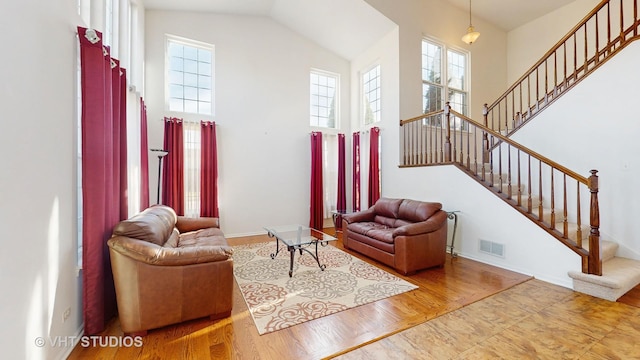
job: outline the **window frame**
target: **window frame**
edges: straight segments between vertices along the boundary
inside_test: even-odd
[[[444,109],[444,105],[449,101],[451,108],[466,116],[469,116],[470,110],[471,89],[470,72],[470,52],[461,48],[449,45],[441,41],[428,37],[423,37],[421,41],[421,49],[423,48],[425,43],[440,47],[440,82],[438,83],[425,79],[424,73],[426,69],[424,65],[425,52],[421,50],[421,73],[422,89],[421,93],[422,101],[422,112],[425,113]],[[460,55],[464,58],[464,73],[462,76],[462,89],[451,85],[450,72],[451,63],[450,52]],[[426,110],[427,106],[425,100],[426,97],[425,86],[433,86],[441,90],[440,101],[441,103],[437,105],[435,109]],[[460,104],[451,100],[452,92],[464,94],[464,104]],[[460,128],[460,124],[452,124],[452,127]],[[436,126],[440,124],[430,124]]]
[[[190,114],[204,116],[212,118],[215,114],[215,45],[168,34],[165,37],[165,67],[164,71],[165,99],[165,110],[173,113],[184,114]],[[172,84],[170,75],[171,67],[171,63],[170,44],[171,42],[197,49],[202,50],[210,51],[211,55],[210,84],[210,89],[198,86],[194,87],[188,86],[196,89],[196,93],[198,93],[198,99],[195,100],[198,110],[194,112],[185,110],[184,101],[189,99],[185,98],[184,91],[181,98],[172,98],[170,89]],[[209,90],[211,94],[209,99],[210,108],[210,112],[199,112],[200,103],[206,103],[199,100],[199,94],[201,90]],[[171,108],[171,99],[181,99],[183,102],[182,110],[176,110]],[[196,76],[207,76],[206,74],[202,75],[198,69]],[[184,67],[180,72],[184,74]]]
[[[361,123],[365,126],[372,126],[372,125],[380,122],[382,118],[381,113],[382,108],[381,104],[382,100],[381,71],[381,66],[380,62],[376,62],[360,72],[360,90],[361,94],[360,99],[361,99],[360,112]],[[366,90],[365,89],[365,75],[374,70],[377,69],[377,85],[376,89],[378,92],[376,99],[378,106],[377,110],[373,110],[373,120],[369,122],[367,120],[367,105],[371,106],[371,100],[368,99]],[[367,92],[371,94],[371,91]]]
[[[309,76],[309,94],[310,98],[309,109],[309,123],[312,128],[336,130],[340,128],[340,74],[315,68],[311,68]],[[334,122],[333,126],[329,126],[329,122],[326,126],[321,125],[319,120],[322,119],[319,115],[314,115],[313,112],[314,105],[312,99],[315,96],[321,96],[321,95],[313,93],[313,84],[311,79],[313,75],[322,76],[335,79],[334,94],[333,98],[334,102],[333,110],[334,114]],[[331,111],[331,106],[328,106],[329,112]],[[326,118],[328,123],[329,114]],[[314,116],[316,120],[314,123]]]

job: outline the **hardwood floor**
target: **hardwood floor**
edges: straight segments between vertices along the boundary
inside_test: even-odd
[[[640,308],[596,298],[537,280],[531,280],[475,303],[336,358],[340,360],[373,359],[535,359],[640,359]]]
[[[574,322],[596,332],[588,321],[599,323],[609,318],[639,317],[640,313],[633,313],[627,305],[602,301],[539,281],[529,281],[531,277],[461,258],[449,258],[444,267],[426,270],[409,277],[401,276],[391,269],[356,253],[349,253],[393,273],[419,286],[419,289],[261,336],[257,331],[238,288],[234,285],[234,306],[231,317],[215,321],[201,319],[150,331],[143,339],[143,347],[76,347],[68,359],[313,359],[330,358],[342,355],[345,359],[384,358],[413,358],[416,345],[409,346],[406,352],[376,356],[379,347],[392,346],[396,349],[402,349],[395,341],[406,343],[401,337],[411,336],[417,343],[418,354],[430,354],[425,350],[432,349],[447,356],[454,353],[448,344],[455,342],[456,352],[474,347],[483,338],[498,349],[520,355],[523,351],[517,345],[507,346],[494,333],[516,331],[522,338],[535,337],[547,333],[552,336],[563,321]],[[270,241],[266,236],[259,236],[227,239],[231,245]],[[119,324],[115,318],[102,335],[122,336]],[[584,310],[590,315],[573,320],[565,314]],[[559,342],[566,347],[577,343],[570,337],[575,333],[566,333],[567,337]],[[640,325],[631,323],[626,326],[637,333],[630,333],[640,339]],[[525,322],[520,324],[523,319],[538,320],[545,326],[538,328]],[[453,328],[438,331],[437,323],[448,322]],[[484,322],[479,325],[469,325],[475,317]],[[610,330],[616,325],[609,322],[606,329]],[[599,343],[607,347],[604,336]],[[617,304],[616,308],[611,308],[606,304]],[[335,245],[342,248],[340,240]]]

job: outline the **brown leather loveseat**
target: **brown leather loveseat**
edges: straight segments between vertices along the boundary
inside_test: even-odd
[[[232,250],[218,226],[218,218],[194,218],[178,217],[172,208],[162,205],[155,205],[128,219],[119,223],[114,229],[112,238],[108,241],[115,286],[120,323],[124,334],[146,335],[147,330],[206,316],[216,319],[229,316],[232,308],[233,270]]]
[[[419,270],[443,265],[446,258],[447,226],[447,216],[440,203],[400,199],[380,198],[373,206],[364,211],[342,215],[343,243],[345,248],[354,250],[394,268],[399,272],[405,275],[410,275]]]

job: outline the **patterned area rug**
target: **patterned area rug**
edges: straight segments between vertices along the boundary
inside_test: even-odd
[[[322,272],[314,258],[305,252],[295,254],[293,277],[289,277],[290,256],[286,248],[274,259],[269,256],[276,251],[275,241],[272,242],[234,246],[234,275],[258,330],[261,335],[308,321],[415,289],[416,286],[396,276],[360,260],[333,246],[318,247],[320,263],[326,265],[326,269]],[[315,248],[309,247],[310,252]]]

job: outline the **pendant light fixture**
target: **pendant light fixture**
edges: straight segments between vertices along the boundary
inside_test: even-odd
[[[469,26],[467,30],[467,33],[462,37],[462,41],[469,45],[476,41],[479,37],[480,33],[476,31],[472,25],[471,18],[471,0],[469,0]]]

